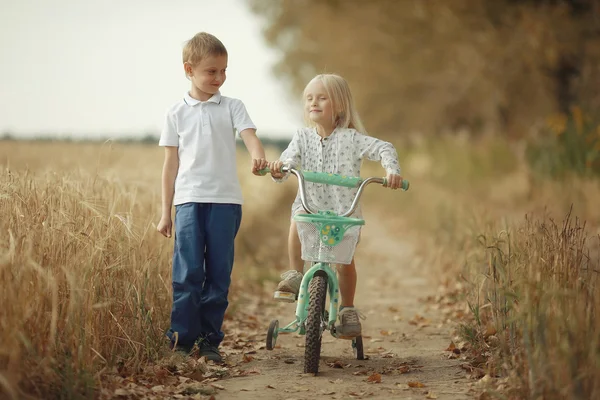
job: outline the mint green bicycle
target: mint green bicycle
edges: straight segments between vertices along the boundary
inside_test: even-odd
[[[371,177],[365,178],[344,176],[336,174],[302,171],[284,165],[281,171],[294,174],[298,179],[299,191],[302,204],[307,214],[296,214],[293,219],[297,222],[302,252],[302,259],[311,263],[310,268],[304,273],[297,299],[296,314],[295,320],[280,329],[278,320],[271,321],[267,334],[266,345],[267,350],[273,350],[280,333],[298,333],[306,336],[305,349],[304,372],[317,374],[319,366],[322,334],[327,330],[337,339],[336,324],[340,298],[338,279],[332,264],[350,264],[359,238],[360,227],[365,224],[365,220],[349,217],[356,209],[365,187],[372,183],[386,184],[386,178]],[[306,198],[305,181],[316,183],[358,188],[349,210],[341,215],[325,210],[314,210],[310,207]],[[352,338],[352,347],[357,360],[364,360],[364,352],[362,336]],[[407,191],[410,183],[403,179],[402,190]],[[270,172],[268,168],[260,172],[264,174]],[[327,308],[326,300],[329,294],[329,303]]]

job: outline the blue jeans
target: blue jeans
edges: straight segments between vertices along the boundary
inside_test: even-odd
[[[197,339],[202,338],[214,346],[218,346],[225,336],[221,330],[225,312],[228,306],[228,295],[234,258],[234,241],[240,225],[242,214],[241,205],[235,204],[200,203],[186,203],[176,206],[175,221],[175,233],[172,276],[173,296],[173,303],[171,315],[171,326],[167,333],[172,342],[177,341],[178,346],[191,348]]]

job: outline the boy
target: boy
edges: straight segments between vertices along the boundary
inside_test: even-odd
[[[256,128],[240,100],[223,96],[218,91],[225,81],[228,58],[227,50],[221,41],[211,34],[200,32],[186,43],[183,50],[183,65],[186,76],[191,82],[191,90],[167,112],[165,124],[158,144],[165,147],[165,157],[162,175],[162,216],[156,230],[167,237],[171,237],[172,228],[171,209],[175,205],[175,233],[173,263],[173,302],[170,328],[167,332],[173,348],[189,353],[197,341],[200,355],[216,362],[222,361],[218,347],[224,336],[221,330],[224,316],[228,303],[228,294],[234,257],[234,240],[240,225],[242,197],[236,166],[235,130],[239,134],[252,158],[252,174],[267,166],[263,147],[256,135]]]

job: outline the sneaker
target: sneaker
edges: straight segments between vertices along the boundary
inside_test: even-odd
[[[336,337],[343,339],[351,339],[361,335],[361,326],[360,319],[365,319],[367,318],[354,307],[345,307],[341,309],[338,315],[339,319],[339,325],[336,326]]]
[[[218,349],[218,347],[214,346],[209,343],[205,342],[201,342],[197,345],[199,345],[199,352],[198,357],[204,357],[208,360],[213,361],[217,363],[223,363],[222,357]]]
[[[274,295],[274,298],[281,301],[290,302],[294,302],[296,299],[299,291],[303,276],[303,274],[295,270],[291,270],[282,274],[281,277],[282,281],[278,285]]]

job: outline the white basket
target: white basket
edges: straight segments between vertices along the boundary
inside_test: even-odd
[[[326,245],[322,240],[319,230],[320,226],[312,222],[296,221],[298,231],[302,250],[302,259],[306,261],[334,263],[335,264],[350,264],[352,260],[359,237],[361,227],[356,225],[348,227],[345,232],[342,240],[337,244],[333,246]]]

